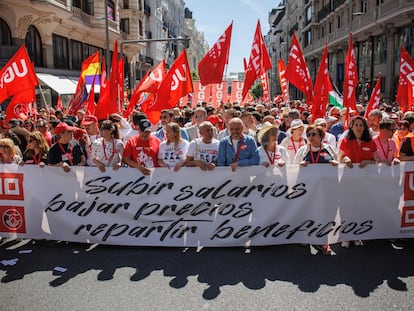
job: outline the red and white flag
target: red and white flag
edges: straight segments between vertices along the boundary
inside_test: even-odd
[[[227,89],[228,85],[228,81],[222,81],[222,83],[220,84],[215,84],[211,85],[211,101],[212,105],[216,108],[219,107],[222,102],[227,104],[228,100],[228,93]]]
[[[350,38],[348,51],[346,56],[345,67],[345,73],[343,97],[343,104],[345,108],[351,109],[356,111],[356,89],[358,84],[358,80],[357,67],[353,46],[352,33],[350,33]]]
[[[30,89],[34,89],[35,86],[39,85],[37,77],[35,73],[34,69],[24,45],[22,45],[11,59],[7,63],[0,72],[0,102],[2,102],[8,98],[25,90]]]
[[[203,86],[200,81],[194,81],[194,89],[193,96],[192,98],[195,103],[208,102],[210,101],[211,94],[212,92],[212,88],[214,84],[211,84]]]
[[[159,112],[164,109],[169,109],[177,105],[181,97],[193,92],[193,88],[192,79],[187,57],[186,51],[184,50],[177,58],[170,68],[156,92],[154,93],[155,97],[153,101],[147,105],[142,105],[142,111],[146,113],[151,111],[155,111]],[[158,121],[154,118],[150,121],[154,124]]]
[[[25,120],[28,118],[29,110],[29,105],[36,101],[35,90],[33,87],[25,89],[14,95],[6,109],[6,122],[7,122],[14,118]]]
[[[371,110],[378,109],[379,109],[379,106],[381,94],[381,73],[378,74],[378,79],[376,83],[375,87],[371,95],[367,108],[365,112],[365,117],[367,118]]]
[[[204,85],[219,83],[221,83],[223,78],[223,74],[225,66],[228,62],[230,46],[232,30],[232,23],[231,23],[213,46],[201,60],[198,65],[198,72],[200,79],[201,84]]]
[[[400,109],[404,112],[411,110],[414,103],[414,60],[403,46],[401,46],[400,51],[400,65],[399,82],[396,97],[396,101],[398,102]]]
[[[286,67],[286,77],[288,81],[292,84],[305,95],[308,105],[312,102],[313,98],[313,94],[312,81],[305,58],[304,58],[302,50],[300,45],[296,37],[295,33],[293,33],[292,38],[292,43],[288,59],[288,63]]]
[[[245,79],[242,94],[242,96],[244,99],[256,79],[260,78],[261,74],[272,68],[271,62],[264,39],[261,31],[260,20],[258,20],[254,37],[250,56],[246,71],[245,72]]]
[[[311,113],[312,115],[312,119],[315,120],[318,118],[324,118],[326,113],[326,107],[329,101],[329,92],[333,90],[330,78],[328,68],[328,49],[326,44],[325,46],[321,61],[317,76],[315,81],[314,90],[314,96],[313,100]]]
[[[264,102],[268,103],[270,102],[270,98],[269,85],[267,72],[263,72],[260,76],[261,83],[262,87],[263,94],[262,98]]]
[[[281,88],[283,101],[284,103],[288,103],[289,101],[289,83],[286,76],[286,70],[285,65],[283,59],[279,59],[278,62],[278,68],[279,80]]]

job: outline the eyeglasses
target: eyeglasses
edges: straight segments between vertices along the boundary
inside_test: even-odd
[[[392,127],[394,128],[388,128],[386,129],[392,132],[395,132],[396,130],[396,128]]]
[[[197,119],[205,118],[204,117],[204,115],[195,115],[194,117]]]
[[[171,117],[168,115],[163,115],[165,116],[161,116],[160,119],[168,119]]]
[[[1,144],[0,143],[0,148],[10,148],[10,146],[9,145]]]
[[[307,137],[314,137],[318,135],[318,133],[314,132],[309,132],[311,133],[307,133]]]

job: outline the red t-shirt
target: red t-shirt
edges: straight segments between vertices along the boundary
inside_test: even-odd
[[[151,135],[148,141],[142,141],[138,135],[130,138],[126,143],[124,153],[124,157],[129,158],[138,163],[148,168],[158,167],[158,153],[160,141],[156,136]]]
[[[377,149],[375,142],[372,140],[367,142],[363,140],[359,145],[356,140],[349,140],[348,138],[344,138],[341,143],[340,148],[344,153],[344,155],[350,158],[353,163],[359,163],[364,160],[373,160],[373,155]]]

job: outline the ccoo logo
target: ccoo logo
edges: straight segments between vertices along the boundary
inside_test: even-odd
[[[24,207],[18,206],[0,206],[1,223],[0,224],[0,232],[9,232],[26,233],[25,221],[24,212]]]

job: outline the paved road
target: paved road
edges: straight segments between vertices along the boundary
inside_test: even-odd
[[[48,241],[37,241],[29,240],[19,241],[3,239],[0,246],[0,310],[156,310],[357,310],[414,310],[414,239],[393,245],[386,241],[371,241],[363,247],[355,247],[345,250],[335,244],[336,256],[327,256],[314,252],[308,247],[294,245],[247,248],[216,248],[200,249],[128,247],[93,245]]]

